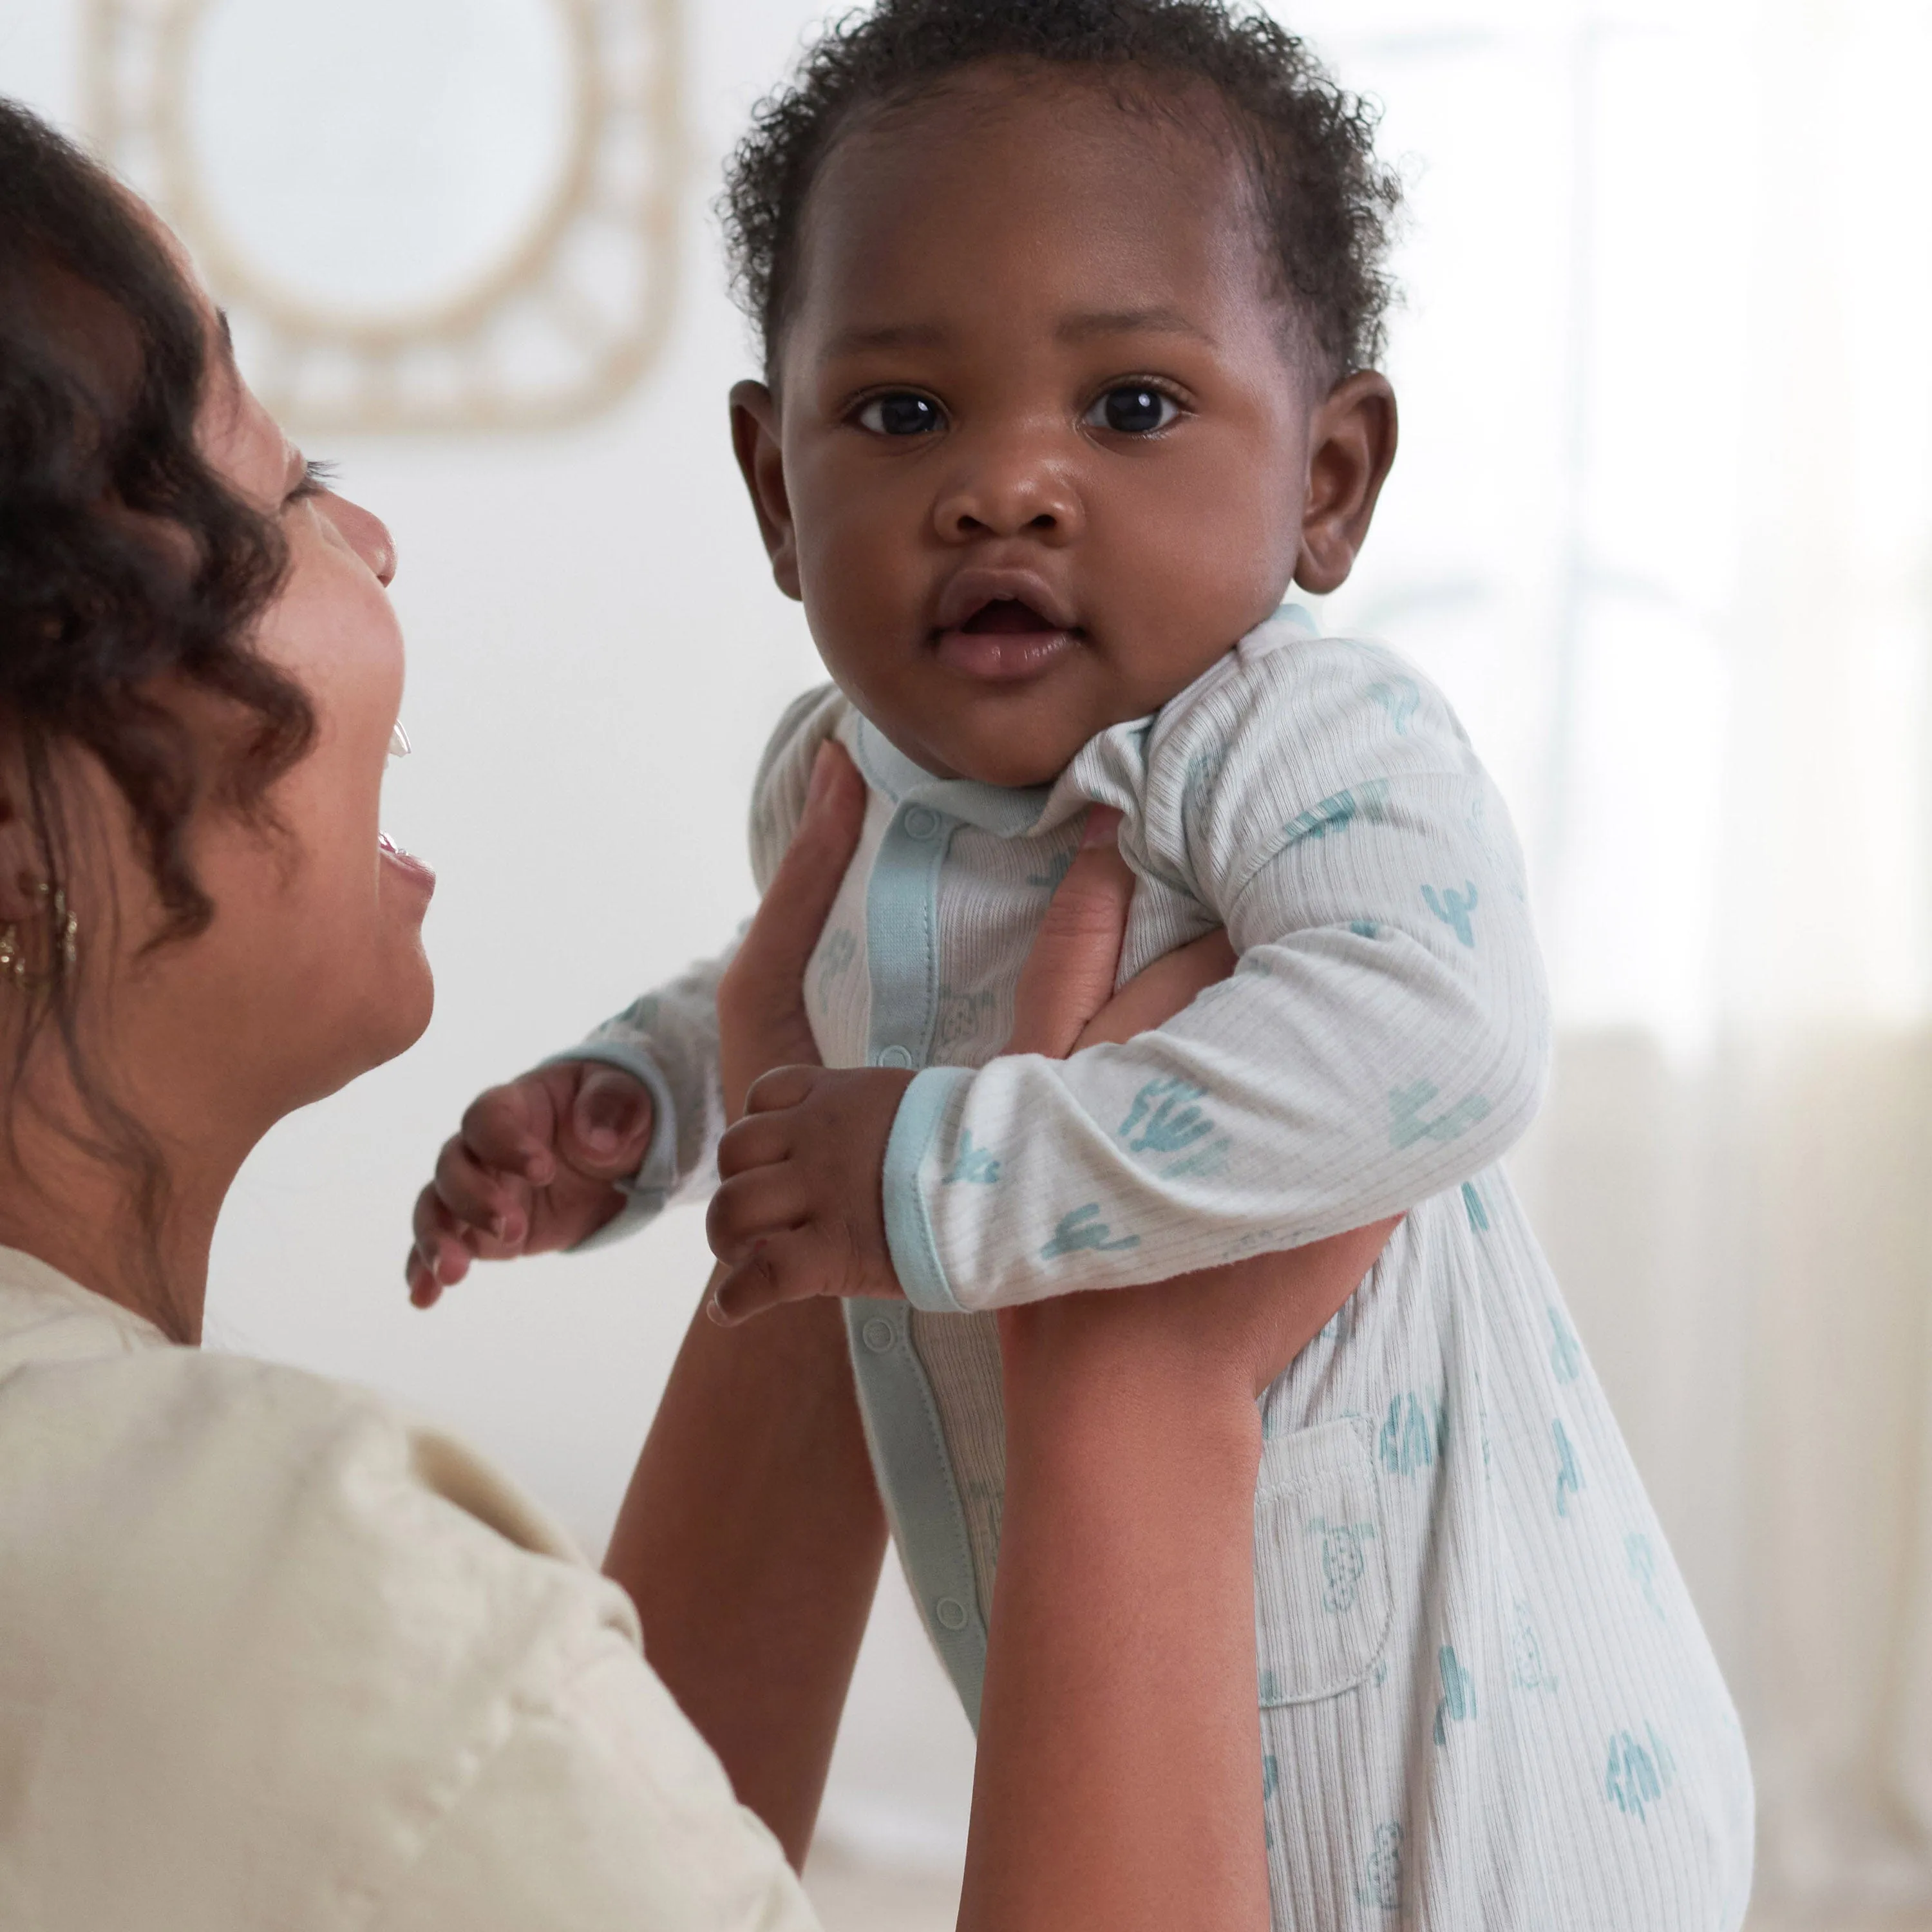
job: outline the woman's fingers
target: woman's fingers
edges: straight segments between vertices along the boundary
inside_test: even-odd
[[[864,784],[843,748],[829,741],[818,751],[803,817],[718,990],[722,1072],[728,1113],[735,1118],[751,1083],[768,1069],[789,1064],[815,1064],[819,1058],[804,1006],[804,974],[859,841],[866,808]]]
[[[1223,928],[1218,928],[1163,956],[1144,968],[1096,1012],[1073,1043],[1075,1051],[1100,1043],[1123,1043],[1173,1018],[1207,988],[1228,977],[1235,969],[1238,958]]]
[[[1014,1028],[1004,1052],[1065,1057],[1112,993],[1135,882],[1114,841],[1120,815],[1108,808],[1091,807],[1083,844],[1054,895],[1017,985]]]

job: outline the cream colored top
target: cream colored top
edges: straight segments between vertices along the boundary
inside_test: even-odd
[[[812,1932],[815,1919],[770,1833],[734,1799],[722,1768],[644,1661],[633,1607],[511,1484],[460,1445],[370,1394],[289,1369],[171,1346],[149,1324],[19,1252],[0,1248],[0,1926],[9,1932]]]

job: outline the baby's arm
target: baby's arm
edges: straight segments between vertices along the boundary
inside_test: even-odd
[[[497,1259],[606,1243],[635,1231],[671,1200],[708,1188],[724,1117],[717,1002],[738,946],[736,940],[723,952],[632,1004],[577,1046],[477,1097],[440,1153],[434,1178],[418,1196],[406,1274],[413,1300],[425,1306],[466,1273],[470,1258]],[[751,830],[754,870],[762,892],[805,818],[815,755],[836,723],[840,701],[824,690],[808,694],[788,711],[768,746],[754,786]],[[845,839],[862,808],[862,788],[847,765],[818,803],[820,829]]]
[[[1402,1211],[1489,1166],[1522,1133],[1540,1100],[1546,1047],[1546,997],[1514,844],[1500,804],[1444,702],[1384,652],[1312,640],[1244,665],[1182,719],[1161,722],[1124,845],[1142,874],[1187,887],[1228,928],[1240,970],[1172,1021],[1124,1046],[1096,1048],[1062,1063],[1019,1054],[976,1070],[929,1069],[890,1097],[875,1072],[818,1076],[811,1093],[735,1131],[755,1153],[788,1145],[794,1168],[826,1167],[872,1130],[875,1106],[894,1103],[874,1208],[856,1187],[834,1232],[810,1252],[809,1228],[764,1246],[766,1273],[782,1272],[788,1246],[822,1269],[850,1230],[882,1224],[892,1276],[915,1304],[935,1310],[1012,1305],[1076,1290],[1160,1280],[1262,1250],[1286,1249]],[[733,1180],[713,1207],[713,1230],[734,1218]],[[806,1114],[842,1117],[836,1139]],[[733,1174],[740,1150],[728,1142],[720,1157]]]

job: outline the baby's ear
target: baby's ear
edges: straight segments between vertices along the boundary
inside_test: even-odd
[[[746,380],[733,386],[730,398],[733,446],[750,496],[778,588],[795,600],[802,598],[794,530],[784,473],[778,404],[770,387],[760,382]]]
[[[1385,378],[1372,370],[1349,375],[1333,389],[1316,410],[1310,430],[1309,474],[1295,580],[1313,594],[1327,594],[1346,581],[1368,531],[1381,488],[1394,459],[1397,439],[1396,409],[1393,391]]]

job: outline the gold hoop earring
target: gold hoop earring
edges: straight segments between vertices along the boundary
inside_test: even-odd
[[[73,972],[78,962],[78,922],[69,908],[64,890],[46,880],[33,882],[33,894],[37,903],[46,910],[48,968],[38,974],[30,967],[16,922],[10,922],[0,928],[0,971],[10,976],[17,989],[26,994],[45,991]]]

